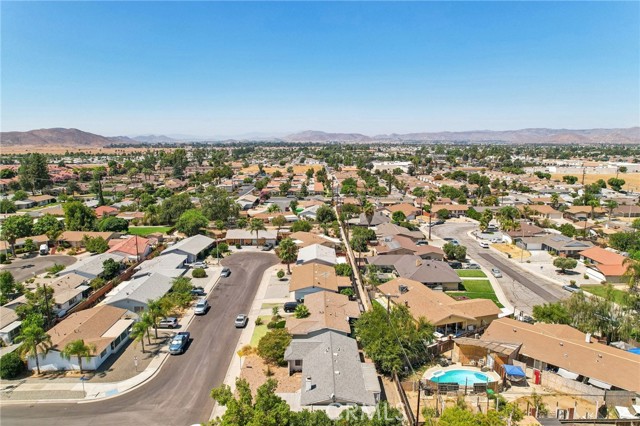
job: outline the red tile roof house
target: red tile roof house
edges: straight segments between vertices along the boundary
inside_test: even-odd
[[[587,267],[587,274],[599,282],[604,281],[616,284],[623,283],[627,280],[624,275],[628,267],[624,263],[626,257],[608,250],[603,249],[599,247],[592,247],[579,253],[580,259]]]
[[[415,220],[417,216],[421,214],[421,210],[413,205],[406,203],[401,203],[403,204],[398,204],[385,207],[383,210],[388,212],[390,217],[397,211],[401,211],[405,216],[409,220]]]
[[[99,206],[94,210],[98,219],[102,218],[106,216],[113,216],[117,215],[119,211],[117,208],[109,206]]]
[[[125,239],[113,239],[108,242],[110,247],[107,252],[121,255],[125,257],[127,261],[131,261],[133,262],[143,260],[147,257],[152,250],[152,246],[149,239],[137,236],[133,236]]]

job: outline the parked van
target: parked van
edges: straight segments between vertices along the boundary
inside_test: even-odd
[[[45,255],[49,254],[49,248],[47,244],[41,244],[39,248],[39,251],[40,255]]]

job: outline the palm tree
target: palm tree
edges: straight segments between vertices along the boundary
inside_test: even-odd
[[[44,319],[41,314],[31,314],[23,322],[21,326],[21,333],[16,337],[15,341],[22,344],[20,350],[29,356],[35,358],[36,363],[37,373],[40,374],[39,361],[39,352],[46,354],[51,346],[51,338],[46,332],[43,327]]]
[[[155,338],[158,339],[158,321],[166,315],[168,311],[165,304],[159,298],[154,300],[149,300],[147,304],[148,314],[155,332]]]
[[[96,348],[95,344],[89,344],[85,343],[83,339],[78,339],[67,344],[64,348],[62,352],[62,356],[67,359],[71,359],[72,356],[76,356],[78,360],[79,370],[81,375],[83,373],[82,364],[82,359],[83,357],[89,360],[92,355],[95,354]]]
[[[559,194],[554,192],[551,196],[551,206],[555,209],[557,209],[559,205]]]
[[[267,211],[268,213],[281,212],[281,209],[279,205],[275,203],[271,203],[267,209]]]
[[[48,238],[56,249],[57,252],[58,241],[60,237],[63,232],[63,230],[58,228],[50,228],[46,233],[46,234]]]
[[[591,212],[590,214],[591,220],[594,220],[594,214],[595,208],[600,206],[600,201],[596,199],[593,199],[588,201],[587,205],[591,207]],[[586,219],[585,222],[586,224]]]
[[[276,251],[277,256],[279,257],[281,261],[287,265],[287,273],[291,275],[290,264],[296,262],[298,253],[298,247],[295,243],[291,238],[284,238],[280,243]]]
[[[131,331],[130,336],[134,338],[135,341],[141,342],[142,348],[142,353],[146,353],[145,352],[144,338],[146,333],[148,336],[149,327],[150,329],[150,324],[142,320],[142,317],[139,321],[134,324]]]
[[[363,209],[362,209],[367,221],[369,227],[370,226],[373,219],[374,213],[375,215],[375,208],[373,204],[371,204],[368,200],[364,202]]]
[[[432,220],[433,213],[432,209],[433,205],[437,199],[437,195],[436,194],[433,190],[429,190],[426,194],[426,200],[429,206],[429,240],[431,240]]]
[[[605,204],[606,209],[607,207],[608,213],[608,220],[611,221],[613,210],[617,208],[619,204],[614,200],[608,200]]]
[[[249,229],[251,233],[255,232],[256,236],[256,244],[259,245],[258,238],[259,231],[263,231],[266,230],[264,223],[261,219],[254,218],[250,220],[249,225]]]

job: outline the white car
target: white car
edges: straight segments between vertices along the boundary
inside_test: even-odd
[[[481,248],[485,248],[486,249],[490,247],[488,242],[484,241],[480,241],[479,244],[479,245]]]
[[[495,244],[498,243],[502,243],[502,239],[498,238],[494,238],[490,240],[490,242]]]
[[[501,278],[502,276],[501,272],[500,270],[496,268],[492,268],[491,271],[491,273],[497,278]]]
[[[193,269],[200,268],[204,269],[207,268],[207,264],[204,262],[196,262],[190,265]]]

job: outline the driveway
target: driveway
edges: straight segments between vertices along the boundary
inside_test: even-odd
[[[207,421],[214,405],[209,393],[211,389],[222,384],[242,330],[234,327],[233,322],[237,313],[249,311],[265,270],[279,261],[274,254],[254,253],[237,253],[222,261],[223,265],[230,267],[232,272],[230,277],[221,279],[218,286],[207,296],[212,308],[206,315],[195,318],[189,327],[193,340],[184,355],[170,357],[156,376],[146,383],[124,395],[105,400],[90,403],[72,404],[33,403],[16,405],[3,405],[0,411],[0,424],[5,425],[25,425],[72,426],[77,425],[108,426],[116,424],[131,425],[189,425]]]
[[[508,260],[502,255],[491,249],[481,249],[474,238],[467,236],[468,232],[477,228],[476,224],[464,223],[446,223],[446,224],[434,227],[432,233],[440,238],[453,237],[463,245],[467,247],[467,256],[483,267],[486,273],[490,273],[491,268],[496,267],[502,271],[503,277],[497,280],[510,303],[514,306],[517,313],[523,312],[528,315],[532,314],[533,306],[545,303],[555,302],[568,296],[566,291],[562,290],[560,286],[550,280],[545,280]]]
[[[17,282],[21,282],[40,274],[44,272],[55,264],[61,264],[65,266],[70,266],[78,260],[73,256],[61,255],[48,255],[42,256],[38,255],[34,257],[25,259],[21,258],[13,260],[11,264],[7,265],[2,265],[0,269],[10,271]]]

